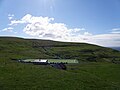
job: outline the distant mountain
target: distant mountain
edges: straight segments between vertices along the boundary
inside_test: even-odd
[[[14,37],[0,37],[0,57],[3,58],[13,58],[17,59],[21,58],[38,58],[49,59],[47,58],[53,59],[51,58],[58,59],[76,59],[80,61],[111,61],[118,58],[119,60],[120,56],[120,52],[116,50],[109,48],[99,46],[85,43],[79,43],[63,42],[59,42],[47,40],[29,39],[18,38]]]
[[[110,48],[120,51],[120,47],[110,47]]]

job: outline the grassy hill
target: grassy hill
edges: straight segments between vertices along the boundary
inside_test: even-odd
[[[69,43],[57,42],[46,40],[41,40],[25,39],[13,37],[1,37],[0,40],[0,90],[120,90],[120,64],[110,63],[114,61],[120,60],[120,52],[112,49],[84,43]],[[10,59],[14,59],[25,58],[59,58],[66,59],[64,58],[74,59],[78,59],[80,63],[75,65],[67,65],[67,70],[61,70],[53,68],[50,66],[45,66],[19,63]]]
[[[17,58],[50,58],[54,59],[52,58],[71,59],[78,59],[80,61],[112,61],[112,60],[120,58],[120,53],[119,51],[108,48],[98,46],[84,43],[68,43],[58,42],[46,40],[40,40],[26,39],[11,37],[1,37],[0,40],[0,57]]]

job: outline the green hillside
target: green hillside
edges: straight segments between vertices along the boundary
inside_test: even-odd
[[[116,63],[118,64],[112,63],[120,60],[120,52],[109,48],[106,48],[94,45],[82,43],[67,43],[57,42],[45,40],[41,40],[25,39],[13,37],[0,37],[0,90],[120,90],[120,64]],[[59,58],[64,59],[75,59],[79,60],[79,64],[68,64],[67,66],[67,70],[62,70],[56,69],[48,65],[46,66],[29,64],[25,64],[17,62],[10,59],[28,59],[30,58],[44,58],[55,59]]]
[[[15,58],[15,59],[30,58],[44,58],[57,59],[58,58],[63,59],[76,59],[80,61],[111,61],[116,59],[116,60],[120,58],[120,52],[109,48],[106,48],[94,45],[83,43],[69,43],[57,42],[46,40],[40,40],[26,39],[11,37],[1,37],[0,40],[0,57]]]

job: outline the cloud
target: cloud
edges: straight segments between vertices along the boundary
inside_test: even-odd
[[[110,33],[116,34],[120,34],[120,31],[115,31],[113,32]]]
[[[65,23],[61,23],[55,22],[55,19],[54,18],[46,17],[38,16],[40,17],[33,16],[29,14],[28,14],[24,16],[19,20],[14,20],[13,18],[10,22],[9,26],[14,27],[14,26],[18,26],[22,24],[24,25],[23,30],[24,33],[34,38],[43,39],[47,39],[59,41],[72,42],[83,42],[88,43],[95,44],[103,46],[120,46],[120,28],[116,28],[112,29],[113,30],[109,33],[105,34],[100,34],[94,35],[91,33],[87,32],[85,28],[68,28],[68,27]],[[11,29],[9,28],[5,28],[4,31],[7,30]]]
[[[73,32],[76,33],[82,31],[86,30],[84,29],[86,28],[76,28],[72,29],[69,29]]]
[[[8,19],[11,20],[13,19],[14,15],[15,14],[8,14]]]
[[[69,35],[69,32],[65,24],[61,23],[49,23],[54,20],[53,18],[43,17],[32,17],[30,21],[29,19],[27,20],[26,18],[26,22],[30,23],[28,24],[27,24],[25,28],[23,30],[25,33],[33,36],[41,37],[48,38],[52,38],[65,37]]]
[[[25,22],[21,20],[12,20],[10,24],[9,23],[10,26],[20,24],[24,24]]]
[[[1,32],[10,32],[16,34],[19,32],[13,31],[14,28],[12,27],[7,27],[9,28],[5,28],[1,30],[0,31]]]
[[[114,28],[114,30],[113,28],[111,33],[116,34],[120,34],[120,28]]]
[[[88,32],[84,32],[84,35],[87,36],[92,36],[92,34]]]
[[[111,30],[113,31],[120,31],[120,28],[115,28],[113,29]]]
[[[48,24],[49,22],[54,20],[54,18],[45,17],[39,16],[41,17],[36,17],[29,14],[25,15],[20,21],[24,21],[26,23],[34,23],[38,22],[42,24]]]
[[[5,28],[1,31],[7,31],[12,32],[13,28],[14,27],[7,27],[9,28]]]
[[[54,22],[54,18],[45,17],[39,16],[41,17],[36,17],[29,14],[26,15],[19,20],[12,20],[10,24],[8,24],[12,26],[20,24],[26,24],[26,25],[23,30],[23,32],[34,37],[45,38],[56,40],[59,39],[64,40],[64,39],[68,40],[68,38],[70,38],[72,36],[77,35],[75,34],[81,31],[85,30],[85,28],[74,28],[72,29],[68,28],[66,24],[62,23],[52,23]]]
[[[90,43],[104,46],[120,46],[120,34],[115,34],[110,33],[106,34],[102,34],[96,35],[92,35],[88,41]]]

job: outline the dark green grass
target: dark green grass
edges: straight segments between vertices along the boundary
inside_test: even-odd
[[[74,65],[75,64],[66,66],[68,67],[66,71],[53,68],[50,66],[45,66],[29,64],[24,64],[9,60],[0,59],[1,60],[0,67],[0,89],[3,90],[119,90],[120,88],[120,69],[120,65],[113,64],[109,63],[85,63]]]

